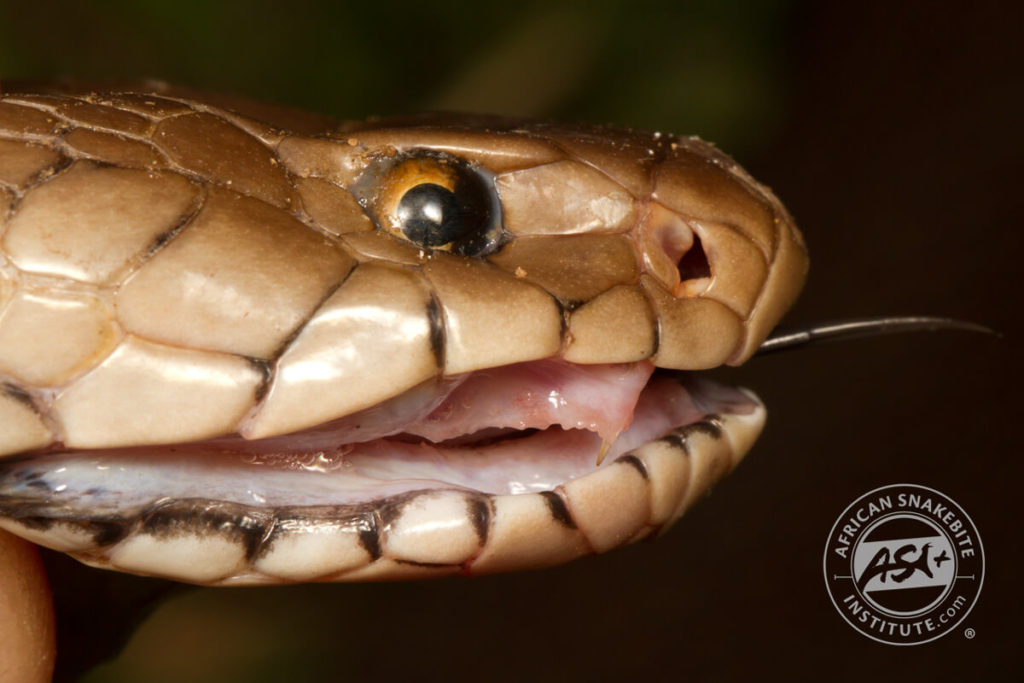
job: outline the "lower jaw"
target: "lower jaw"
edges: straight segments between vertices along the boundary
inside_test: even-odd
[[[602,439],[590,432],[552,428],[517,439],[445,450],[392,441],[372,442],[332,454],[312,453],[299,456],[228,454],[200,457],[186,448],[154,458],[123,451],[46,454],[0,464],[0,526],[41,545],[62,551],[94,566],[206,585],[383,580],[486,574],[557,565],[583,555],[603,552],[664,530],[744,456],[763,428],[765,408],[753,394],[702,383],[701,410],[681,424],[664,425],[638,408],[632,427],[617,439],[600,467],[594,460]],[[502,460],[502,450],[519,455]],[[494,469],[508,476],[494,479]]]

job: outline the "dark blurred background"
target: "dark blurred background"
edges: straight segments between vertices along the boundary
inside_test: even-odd
[[[120,657],[89,672],[85,681],[304,681],[421,679],[482,680],[726,680],[768,678],[855,680],[1010,680],[1019,677],[1022,627],[1021,455],[1021,233],[1024,228],[1022,3],[824,3],[791,1],[418,3],[128,1],[64,3],[1,0],[0,5],[0,77],[150,77],[275,101],[344,117],[434,109],[464,109],[619,124],[700,135],[717,143],[781,195],[805,232],[813,258],[808,288],[787,321],[801,323],[850,316],[926,312],[985,323],[1003,333],[1002,339],[959,333],[924,334],[860,341],[761,358],[724,375],[755,389],[770,407],[767,432],[742,466],[661,540],[537,573],[432,583],[304,586],[274,589],[190,589],[168,597],[134,632]],[[874,487],[903,482],[932,486],[951,496],[970,513],[984,541],[987,574],[978,604],[957,630],[932,643],[906,649],[878,644],[853,631],[834,610],[823,587],[821,561],[827,532],[844,506]],[[98,635],[123,623],[95,586],[99,572],[55,580],[63,596],[95,597],[82,622],[65,620],[63,656],[81,661]],[[155,583],[140,579],[124,589],[146,594]]]

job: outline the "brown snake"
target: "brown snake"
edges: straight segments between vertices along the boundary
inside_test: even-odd
[[[749,359],[793,301],[804,280],[808,260],[800,234],[779,201],[720,151],[698,139],[607,127],[575,126],[482,117],[426,117],[337,124],[320,117],[161,87],[100,91],[13,91],[0,85],[0,527],[98,566],[206,584],[378,579],[486,573],[550,565],[622,545],[664,530],[742,457],[761,431],[765,409],[751,393],[710,384],[692,372]]]

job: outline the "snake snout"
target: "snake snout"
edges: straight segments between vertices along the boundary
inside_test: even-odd
[[[677,138],[656,172],[648,211],[643,227],[645,264],[649,264],[648,271],[678,301],[713,302],[721,307],[709,306],[718,331],[724,331],[725,319],[730,316],[740,328],[731,349],[716,349],[723,354],[719,362],[737,365],[749,358],[795,299],[803,283],[807,267],[807,252],[800,234],[788,212],[770,190],[756,181],[730,158],[697,138]]]

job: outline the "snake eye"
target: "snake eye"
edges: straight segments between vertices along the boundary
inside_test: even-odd
[[[454,252],[461,255],[480,256],[491,253],[499,247],[502,237],[500,207],[490,177],[458,159],[435,153],[425,152],[389,162],[382,168],[373,168],[357,190],[361,202],[371,210],[379,228],[424,249]]]
[[[460,236],[464,218],[463,211],[455,194],[447,188],[433,183],[423,183],[409,190],[399,202],[397,209],[397,217],[405,236],[411,241],[432,247],[448,244]]]

